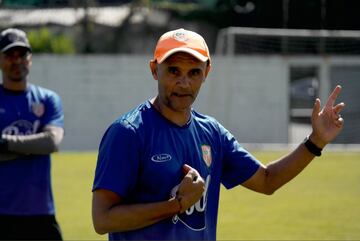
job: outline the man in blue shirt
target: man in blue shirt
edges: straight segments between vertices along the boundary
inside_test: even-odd
[[[61,233],[55,217],[55,212],[51,186],[50,169],[50,153],[57,151],[64,134],[62,104],[59,96],[55,92],[32,84],[28,82],[30,67],[32,63],[32,55],[31,48],[25,33],[21,30],[11,28],[0,32],[0,66],[2,73],[2,84],[0,84],[0,217],[0,239],[33,240],[62,240]]]
[[[240,185],[260,193],[271,194],[302,171],[316,155],[320,155],[323,147],[337,136],[343,126],[343,120],[339,114],[343,107],[343,103],[333,105],[341,89],[340,85],[335,88],[324,108],[320,111],[320,101],[317,99],[313,109],[312,122],[313,130],[309,137],[291,153],[277,161],[264,165],[242,147],[230,132],[213,118],[199,113],[192,109],[192,105],[211,68],[211,59],[205,40],[196,32],[179,29],[166,33],[160,38],[155,49],[154,58],[150,62],[151,73],[158,84],[158,92],[156,97],[143,103],[115,121],[106,131],[100,145],[93,189],[93,220],[95,229],[99,234],[109,233],[109,240],[216,240],[216,231],[220,184],[230,188]]]

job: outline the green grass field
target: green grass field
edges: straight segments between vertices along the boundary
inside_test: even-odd
[[[274,194],[270,196],[255,193],[239,186],[231,190],[222,189],[221,194],[217,240],[360,240],[360,152],[328,152],[324,153],[322,157],[314,160],[307,169],[296,178]],[[53,155],[53,186],[58,220],[62,228],[64,240],[107,240],[107,235],[100,236],[94,232],[91,219],[91,190],[96,162],[96,153],[62,153]],[[265,163],[280,157],[284,153],[278,152],[253,152],[253,154]]]

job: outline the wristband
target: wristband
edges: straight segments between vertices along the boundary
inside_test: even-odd
[[[309,136],[307,136],[304,141],[304,143],[303,141],[305,147],[306,147],[308,151],[316,156],[321,156],[321,153],[322,149],[317,146],[310,140]]]
[[[8,142],[7,140],[0,137],[0,153],[3,152],[7,152],[8,150]]]

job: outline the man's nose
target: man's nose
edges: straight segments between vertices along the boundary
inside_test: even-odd
[[[186,86],[190,85],[191,79],[186,75],[184,75],[180,77],[178,81],[178,83],[182,86]]]
[[[22,62],[23,60],[22,56],[16,55],[12,57],[12,62],[18,64]]]

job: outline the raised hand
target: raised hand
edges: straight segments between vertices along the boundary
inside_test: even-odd
[[[322,148],[327,144],[333,140],[339,134],[342,129],[344,124],[344,120],[341,116],[340,113],[345,106],[343,102],[335,105],[335,102],[338,96],[341,91],[341,86],[338,84],[328,98],[326,105],[321,109],[320,99],[316,99],[312,113],[312,119],[311,117],[313,131],[310,136],[311,140],[320,148]]]

